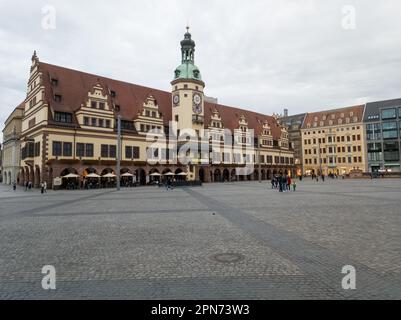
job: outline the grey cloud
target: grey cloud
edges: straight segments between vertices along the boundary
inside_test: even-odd
[[[41,1],[3,0],[0,5],[2,16],[0,20],[0,102],[1,112],[0,121],[4,121],[13,108],[24,98],[31,54],[35,48],[43,61],[169,91],[174,68],[180,63],[179,43],[189,20],[196,45],[196,62],[206,83],[206,94],[217,97],[224,104],[243,107],[266,113],[280,112],[285,107],[294,113],[355,104],[366,101],[401,97],[400,85],[401,49],[401,3],[397,1],[352,0],[346,1],[292,0],[276,1],[257,0],[245,1],[234,0],[205,1],[185,0],[117,1]],[[357,30],[347,31],[341,27],[342,15],[341,9],[344,4],[356,6]],[[57,27],[54,31],[41,29],[42,9],[44,5],[54,5],[57,13]]]

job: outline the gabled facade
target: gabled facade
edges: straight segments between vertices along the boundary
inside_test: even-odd
[[[20,142],[22,121],[23,111],[24,106],[21,104],[13,110],[11,114],[5,122],[5,126],[3,130],[3,142],[1,155],[1,164],[2,182],[9,185],[14,182],[19,183],[19,179],[18,175],[20,170]]]
[[[65,68],[41,62],[35,52],[33,56],[28,83],[27,96],[24,102],[21,135],[21,169],[18,176],[21,184],[31,180],[36,187],[45,180],[50,187],[55,179],[71,173],[80,175],[79,184],[90,174],[116,173],[116,119],[120,114],[122,131],[121,173],[131,173],[137,182],[145,184],[154,178],[150,175],[156,172],[161,174],[170,171],[174,173],[187,172],[189,180],[216,181],[246,179],[270,178],[272,174],[285,173],[294,173],[294,162],[293,151],[289,144],[287,128],[280,125],[274,117],[241,109],[221,105],[205,97],[204,93],[205,85],[199,69],[195,64],[195,44],[188,30],[181,44],[181,64],[174,72],[171,93]],[[153,136],[177,136],[178,147],[188,141],[186,131],[202,135],[205,129],[211,130],[207,148],[192,150],[187,154],[191,160],[189,164],[173,163],[177,156],[177,149],[166,147],[155,148],[147,135],[151,131]],[[239,176],[235,169],[247,159],[256,165],[255,172],[245,177]],[[234,133],[239,133],[237,144],[228,150],[216,148],[233,137]],[[243,153],[245,146],[256,146],[257,151],[250,154]],[[224,131],[228,129],[233,134],[229,138]],[[157,160],[149,163],[149,156]],[[254,137],[249,133],[254,129]],[[213,148],[218,151],[209,152]]]

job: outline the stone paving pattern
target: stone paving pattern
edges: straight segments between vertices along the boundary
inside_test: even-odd
[[[171,191],[155,187],[124,189],[119,192],[112,190],[50,191],[43,196],[36,190],[26,192],[21,189],[14,192],[7,186],[0,186],[0,299],[259,299],[401,299],[401,180],[331,180],[317,183],[308,179],[298,183],[297,192],[281,193],[271,189],[270,183],[246,182],[204,185],[203,187],[175,189]],[[57,290],[47,292],[41,288],[41,268],[45,265],[54,265],[57,273]],[[357,270],[357,290],[346,291],[341,288],[342,266],[352,264]],[[217,254],[237,254],[242,258],[236,262],[221,262],[214,259]]]

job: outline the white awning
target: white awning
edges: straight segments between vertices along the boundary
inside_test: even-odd
[[[85,178],[100,178],[101,176],[95,173],[91,173],[87,175],[86,174]]]
[[[78,178],[79,176],[79,175],[71,173],[62,177],[63,178]]]
[[[133,177],[134,175],[128,172],[121,175],[123,177]]]
[[[109,173],[102,176],[104,178],[112,178],[116,177],[116,175],[112,173]]]
[[[161,174],[156,172],[151,174],[149,175],[151,176],[161,176]]]

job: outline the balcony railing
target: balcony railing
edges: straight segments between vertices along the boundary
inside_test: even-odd
[[[193,123],[202,124],[204,123],[204,116],[200,115],[193,115],[192,117],[192,121]]]

